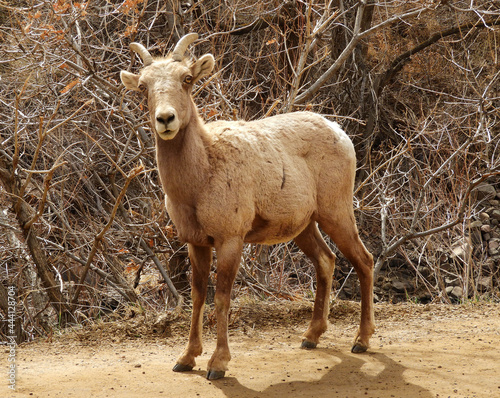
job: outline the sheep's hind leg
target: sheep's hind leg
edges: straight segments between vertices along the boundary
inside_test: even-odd
[[[317,346],[320,337],[327,329],[328,324],[329,300],[336,257],[328,247],[321,235],[315,222],[311,222],[305,230],[294,239],[299,248],[311,259],[316,270],[317,282],[316,296],[314,306],[312,318],[309,326],[307,330],[303,335],[302,348],[311,349]]]
[[[183,372],[192,370],[196,364],[195,357],[199,356],[202,352],[202,323],[204,304],[206,299],[208,279],[212,258],[212,251],[211,247],[205,247],[188,245],[189,254],[192,266],[192,289],[191,293],[193,306],[189,339],[187,347],[173,368],[173,371],[179,372]]]
[[[320,223],[321,228],[330,236],[340,250],[353,266],[359,278],[361,290],[361,317],[360,326],[351,350],[354,354],[364,352],[369,348],[369,340],[375,330],[373,299],[373,270],[374,266],[373,257],[367,250],[359,237],[357,228],[354,222],[354,215],[351,210],[350,217],[346,217],[344,222]]]

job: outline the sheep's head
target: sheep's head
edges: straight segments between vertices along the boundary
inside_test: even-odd
[[[139,43],[131,43],[130,48],[141,56],[145,67],[137,75],[126,71],[121,71],[120,75],[122,83],[129,89],[137,91],[142,91],[147,95],[150,118],[152,125],[161,139],[168,140],[173,139],[180,129],[185,128],[191,119],[193,110],[191,95],[192,87],[197,81],[210,73],[214,66],[214,58],[211,54],[207,54],[195,61],[188,59],[184,57],[187,47],[198,38],[198,34],[192,33],[182,37],[170,55],[164,58],[153,59],[147,49]]]

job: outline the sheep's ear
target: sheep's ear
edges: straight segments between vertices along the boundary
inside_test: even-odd
[[[139,91],[138,85],[139,79],[139,75],[134,74],[126,71],[121,71],[120,73],[120,77],[123,84],[126,88],[131,90],[138,91]]]
[[[193,78],[193,84],[199,80],[209,74],[212,70],[215,64],[214,57],[210,54],[206,54],[197,60],[191,67],[192,74]]]

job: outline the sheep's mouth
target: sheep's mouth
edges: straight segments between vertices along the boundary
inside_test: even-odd
[[[157,133],[159,137],[163,140],[170,140],[174,138],[178,131],[179,130],[166,130],[160,133],[160,132]]]

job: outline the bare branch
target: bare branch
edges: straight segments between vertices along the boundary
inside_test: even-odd
[[[132,180],[136,177],[143,172],[144,169],[142,165],[133,169],[127,176],[127,178],[121,191],[115,202],[113,209],[107,223],[97,236],[94,239],[94,243],[91,252],[88,257],[86,265],[85,265],[81,275],[80,280],[73,297],[70,303],[74,306],[77,303],[80,292],[94,257],[97,251],[104,236],[111,226],[114,221],[117,211],[120,205],[122,200],[126,193],[129,185]]]

